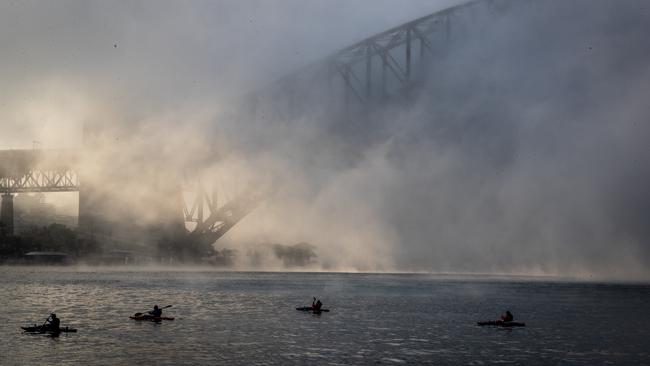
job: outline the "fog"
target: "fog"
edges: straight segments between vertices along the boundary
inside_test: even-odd
[[[284,113],[281,103],[267,102],[263,119],[242,100],[261,89],[277,95],[273,82],[372,34],[460,2],[390,1],[330,2],[275,1],[163,3],[159,2],[117,3],[84,2],[0,4],[0,44],[6,57],[0,61],[2,148],[59,147],[92,146],[85,158],[86,179],[108,193],[120,190],[121,197],[103,205],[106,210],[140,224],[159,222],[174,208],[173,191],[187,168],[202,169],[209,181],[218,176],[225,191],[251,185],[266,189],[266,200],[215,245],[245,253],[265,245],[307,243],[315,247],[318,262],[309,269],[357,271],[413,271],[565,275],[583,277],[648,279],[650,275],[648,168],[642,159],[648,155],[648,91],[650,47],[647,42],[650,7],[643,1],[500,1],[452,17],[450,42],[435,56],[415,95],[374,108],[371,112],[344,117],[326,107],[332,103],[315,85],[295,84],[305,103],[298,113]],[[239,265],[251,266],[245,257]]]

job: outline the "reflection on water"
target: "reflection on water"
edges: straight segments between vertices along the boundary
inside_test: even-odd
[[[1,267],[0,272],[4,329],[0,336],[0,364],[69,364],[96,365],[129,364],[151,365],[278,364],[467,364],[505,363],[532,364],[635,364],[650,363],[649,343],[650,331],[650,286],[484,279],[413,275],[199,272],[149,272],[73,271],[59,268]],[[62,334],[58,337],[23,334],[20,326],[42,322],[50,312],[57,312],[62,324],[78,328],[80,333]],[[513,310],[516,319],[528,323],[526,328],[505,329],[474,326],[476,321],[495,318],[506,308]],[[159,323],[130,321],[128,315],[149,310],[154,305],[174,305],[163,313],[177,318]],[[296,311],[294,307],[309,305],[313,296],[320,296],[331,312],[318,315]]]

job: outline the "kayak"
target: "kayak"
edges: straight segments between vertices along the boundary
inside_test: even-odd
[[[21,327],[25,332],[34,333],[51,333],[72,332],[77,332],[77,329],[68,327],[61,327],[57,330],[54,330],[47,327],[34,325],[36,326]]]
[[[131,319],[140,321],[145,320],[156,321],[169,320],[173,320],[176,318],[172,317],[156,317],[151,315],[145,314],[143,315],[136,315],[128,317]]]
[[[169,320],[173,320],[176,318],[172,317],[156,317],[151,315],[145,314],[143,315],[138,315],[130,316],[129,318],[134,320],[141,321],[145,320],[156,321]]]
[[[479,326],[493,326],[512,327],[524,327],[525,323],[510,321],[511,322],[506,322],[499,320],[495,321],[487,321],[477,322],[478,327]]]
[[[330,311],[329,309],[325,309],[315,310],[311,307],[297,307],[296,310],[301,311],[312,311],[315,313],[325,312],[329,312]]]

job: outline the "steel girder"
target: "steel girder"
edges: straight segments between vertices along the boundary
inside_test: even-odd
[[[438,59],[442,58],[449,49],[451,38],[452,22],[459,21],[459,32],[463,31],[463,22],[475,15],[484,13],[497,14],[517,3],[517,0],[473,0],[444,10],[421,17],[362,40],[318,61],[305,66],[244,97],[244,104],[257,105],[259,101],[272,100],[269,104],[274,106],[268,110],[277,109],[278,102],[291,100],[296,96],[307,104],[314,103],[328,104],[327,110],[343,108],[338,111],[344,114],[366,110],[390,97],[406,94],[415,84],[419,84]],[[339,96],[328,100],[324,103],[323,95]],[[349,109],[353,100],[360,108]]]
[[[261,199],[260,194],[252,190],[248,190],[233,199],[222,206],[217,208],[213,207],[211,212],[202,222],[198,222],[191,235],[206,243],[213,243],[225,234],[240,221],[257,207]]]
[[[423,75],[415,74],[419,72],[425,73],[433,65],[430,61],[442,56],[450,40],[451,24],[454,19],[470,13],[486,10],[493,13],[515,2],[515,0],[474,0],[408,22],[365,39],[347,47],[320,61],[316,62],[280,79],[254,94],[263,95],[272,91],[282,93],[282,90],[301,85],[301,79],[309,79],[323,70],[329,70],[329,86],[339,83],[346,89],[341,91],[346,103],[350,100],[354,100],[364,106],[373,101],[400,94],[415,82],[421,80]],[[414,51],[420,51],[418,56]]]
[[[438,31],[448,32],[451,12],[453,8],[448,10],[423,17],[388,30],[345,48],[327,59],[333,69],[337,70],[345,85],[360,103],[364,104],[372,99],[386,97],[389,93],[387,89],[387,78],[390,74],[397,82],[399,90],[406,87],[411,81],[413,71],[416,61],[419,65],[423,64],[427,56],[434,56],[434,49],[428,36]],[[414,45],[418,45],[420,52],[420,57],[416,60],[412,54]],[[378,61],[381,66],[380,72],[375,72],[372,68]],[[373,95],[373,86],[380,85],[380,93]],[[362,76],[357,75],[354,69],[361,70]]]
[[[8,194],[15,193],[42,192],[71,192],[79,190],[79,178],[76,172],[72,169],[56,170],[51,170],[29,169],[24,175],[17,177],[0,177],[0,192]]]
[[[205,188],[199,180],[187,184],[191,184],[191,190],[185,190],[193,196],[190,201],[190,205],[184,200],[183,212],[186,223],[194,223],[196,226],[190,231],[190,237],[205,243],[211,244],[215,242],[233,227],[247,215],[254,210],[263,199],[263,194],[261,190],[250,188],[244,190],[233,198],[222,204],[218,200],[216,187],[209,192]],[[186,174],[186,183],[189,178]],[[197,176],[193,174],[193,179]]]
[[[451,20],[463,12],[473,12],[486,10],[493,14],[514,4],[516,0],[474,0],[442,11],[424,16],[370,37],[345,48],[339,51],[325,60],[341,79],[346,89],[345,96],[347,104],[350,94],[364,106],[369,102],[402,93],[415,81],[421,79],[423,75],[414,75],[415,70],[424,73],[432,66],[427,62],[435,57],[439,57],[450,38]],[[389,90],[387,86],[387,78],[389,74],[396,82],[397,86]],[[443,44],[437,47],[431,39],[439,39]],[[378,61],[381,66],[379,71],[371,70]],[[413,49],[419,49],[419,57],[414,57]]]
[[[0,192],[8,194],[17,193],[40,192],[70,192],[79,190],[79,177],[76,169],[80,154],[79,150],[71,149],[32,149],[30,150],[0,150]]]

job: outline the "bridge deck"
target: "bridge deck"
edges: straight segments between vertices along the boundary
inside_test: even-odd
[[[36,150],[0,150],[0,193],[47,192],[78,191],[79,187],[79,180],[75,169],[79,159],[79,150],[71,149],[40,149]]]

